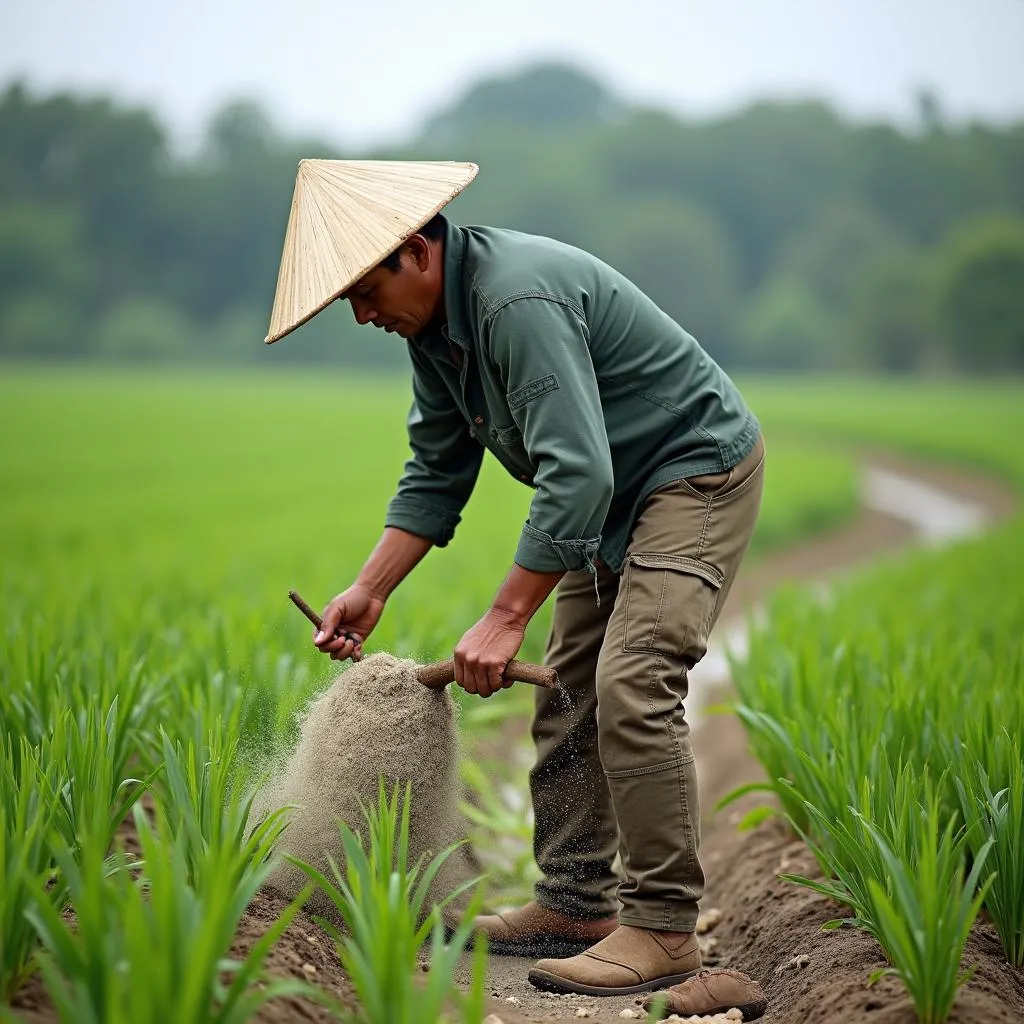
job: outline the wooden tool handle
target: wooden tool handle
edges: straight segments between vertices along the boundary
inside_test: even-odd
[[[322,619],[302,598],[295,590],[289,590],[288,595],[290,599],[296,606],[313,624],[318,630],[322,629]],[[336,628],[334,635],[339,638],[350,640],[357,645],[362,643],[362,638],[355,634],[351,634]]]
[[[524,682],[547,688],[555,688],[558,684],[558,678],[555,670],[547,667],[522,661],[512,660],[507,665],[504,674],[505,678],[518,682]],[[421,666],[417,671],[417,678],[420,683],[432,689],[441,690],[454,681],[454,659],[447,660]]]

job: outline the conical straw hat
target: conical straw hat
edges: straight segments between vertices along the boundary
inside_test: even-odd
[[[426,223],[470,183],[479,171],[474,163],[439,162],[304,160],[299,165],[266,344],[276,342],[322,310]]]

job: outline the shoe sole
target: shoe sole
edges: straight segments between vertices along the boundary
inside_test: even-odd
[[[711,1016],[728,1012],[732,1008],[736,1008],[742,1013],[744,1022],[756,1020],[765,1014],[767,1010],[767,1000],[744,1003],[738,1003],[720,1004],[719,1006],[697,1011],[673,1009],[670,1003],[666,1008],[667,1012],[681,1016]]]
[[[663,977],[633,986],[613,987],[599,987],[573,982],[546,971],[534,968],[528,972],[528,979],[533,986],[539,989],[560,994],[577,994],[600,997],[605,996],[621,996],[654,991],[682,983],[695,975],[697,971]]]

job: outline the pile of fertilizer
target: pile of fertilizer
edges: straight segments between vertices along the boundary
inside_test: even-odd
[[[253,824],[277,808],[293,805],[278,851],[290,853],[333,878],[327,859],[329,853],[344,871],[338,820],[367,837],[360,802],[376,804],[381,775],[390,794],[397,782],[403,794],[407,782],[411,784],[409,864],[424,854],[425,860],[465,837],[459,812],[458,746],[454,704],[448,692],[431,690],[416,681],[416,662],[378,653],[347,669],[300,717],[300,736],[295,750],[271,775],[254,802],[251,818]],[[465,856],[460,849],[449,861],[432,888],[433,902],[442,899],[468,875]],[[284,860],[271,876],[268,885],[291,899],[310,879],[298,868]],[[306,909],[337,921],[336,909],[318,889]]]

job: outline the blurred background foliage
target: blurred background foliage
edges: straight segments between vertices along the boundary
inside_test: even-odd
[[[403,345],[352,322],[347,307],[335,305],[273,350],[262,347],[297,163],[301,157],[463,159],[481,164],[480,178],[449,210],[459,223],[486,223],[546,234],[591,250],[632,277],[729,369],[995,373],[1024,370],[1024,123],[1001,127],[946,122],[938,96],[921,94],[914,128],[849,121],[822,103],[757,103],[721,118],[692,121],[626,104],[590,75],[569,65],[543,64],[479,83],[427,121],[418,136],[382,151],[343,152],[322,140],[295,138],[249,101],[230,102],[211,119],[198,150],[182,155],[151,111],[64,93],[40,97],[16,82],[0,93],[0,357],[129,361],[302,362],[375,369],[404,365]]]

